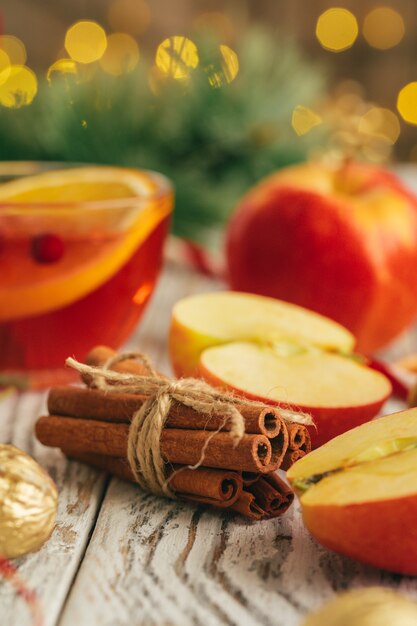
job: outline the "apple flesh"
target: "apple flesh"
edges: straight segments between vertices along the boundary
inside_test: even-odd
[[[244,339],[261,343],[267,341],[289,340],[293,339],[299,343],[312,344],[320,348],[350,353],[354,349],[355,340],[352,334],[340,325],[317,314],[294,305],[271,298],[236,292],[213,292],[192,296],[178,301],[173,308],[169,341],[170,356],[176,376],[192,376],[196,374],[201,353],[206,348]]]
[[[328,548],[362,562],[394,572],[417,575],[417,527],[415,523],[417,512],[417,409],[411,409],[366,423],[337,437],[294,464],[286,474],[300,499],[304,521],[311,534],[322,544]]]
[[[391,173],[377,167],[353,162],[335,167],[317,163],[303,164],[284,169],[262,181],[240,201],[228,226],[226,251],[230,284],[233,289],[280,298],[318,312],[340,322],[357,336],[358,350],[365,353],[372,352],[388,343],[417,317],[417,297],[415,287],[415,269],[417,265],[417,201]]]
[[[384,377],[348,358],[333,353],[293,348],[294,352],[285,353],[279,346],[270,347],[241,342],[236,342],[205,350],[201,355],[198,374],[212,384],[234,390],[250,398],[290,407],[310,414],[314,417],[315,427],[309,427],[313,446],[317,447],[337,435],[374,417],[378,412],[390,391],[390,386]]]
[[[413,626],[417,625],[417,603],[406,596],[393,590],[382,587],[366,587],[345,592],[331,599],[315,612],[307,616],[300,626]]]
[[[330,320],[294,305],[264,297],[233,292],[219,292],[202,294],[183,299],[176,304],[173,310],[169,342],[171,361],[177,376],[201,376],[213,385],[233,390],[246,397],[311,413],[317,428],[310,428],[313,445],[318,446],[333,437],[375,416],[391,391],[391,385],[385,377],[349,357],[354,345],[354,338],[347,330]]]

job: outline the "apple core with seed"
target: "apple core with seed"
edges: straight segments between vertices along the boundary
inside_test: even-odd
[[[353,429],[337,437],[292,466],[286,475],[300,499],[305,524],[314,537],[322,544],[330,549],[368,564],[398,573],[417,575],[417,528],[415,524],[417,513],[417,408],[383,417]]]

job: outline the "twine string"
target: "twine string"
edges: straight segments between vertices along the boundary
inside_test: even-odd
[[[257,407],[261,409],[271,407],[266,404],[245,399],[230,393],[213,388],[201,379],[187,378],[172,380],[159,376],[146,355],[136,352],[127,352],[110,357],[102,367],[91,366],[81,363],[70,357],[66,360],[66,364],[83,375],[87,375],[97,388],[106,392],[140,394],[149,397],[133,415],[128,436],[127,459],[136,481],[144,490],[160,495],[175,498],[165,474],[165,463],[160,452],[160,437],[171,408],[172,400],[177,402],[209,417],[215,413],[224,415],[224,421],[217,430],[211,434],[202,450],[199,461],[190,468],[195,469],[202,465],[206,448],[210,440],[228,421],[230,425],[230,437],[236,446],[245,434],[245,421],[236,404]],[[115,364],[132,359],[138,359],[144,367],[146,374],[142,375],[115,371],[111,369]],[[300,423],[311,424],[313,420],[306,414],[284,410],[283,418]]]

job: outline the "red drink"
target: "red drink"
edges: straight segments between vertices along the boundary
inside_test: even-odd
[[[64,361],[69,355],[81,359],[93,346],[102,343],[117,348],[129,335],[137,323],[152,292],[160,269],[163,245],[167,233],[172,205],[172,195],[168,182],[161,176],[142,172],[137,174],[146,191],[144,195],[125,198],[126,189],[112,190],[119,198],[91,200],[95,189],[88,189],[89,201],[72,203],[42,202],[27,204],[24,192],[19,193],[16,202],[4,202],[0,193],[0,384],[7,382],[10,375],[23,385],[29,380],[32,387],[55,382],[61,377]],[[116,168],[102,168],[114,172]],[[101,184],[97,196],[103,190]]]

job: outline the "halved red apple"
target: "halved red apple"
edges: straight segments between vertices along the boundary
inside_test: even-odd
[[[369,422],[339,436],[297,462],[288,470],[287,477],[300,499],[305,524],[314,537],[322,544],[330,549],[368,564],[395,572],[417,575],[417,527],[415,522],[417,514],[417,409],[411,409]]]
[[[232,292],[202,294],[181,300],[174,306],[170,336],[170,352],[174,370],[178,376],[202,376],[214,385],[232,389],[246,396],[266,402],[311,412],[318,430],[311,429],[313,444],[317,446],[345,431],[374,417],[392,390],[387,378],[365,366],[352,357],[354,338],[346,329],[330,320],[300,307],[265,297]]]

